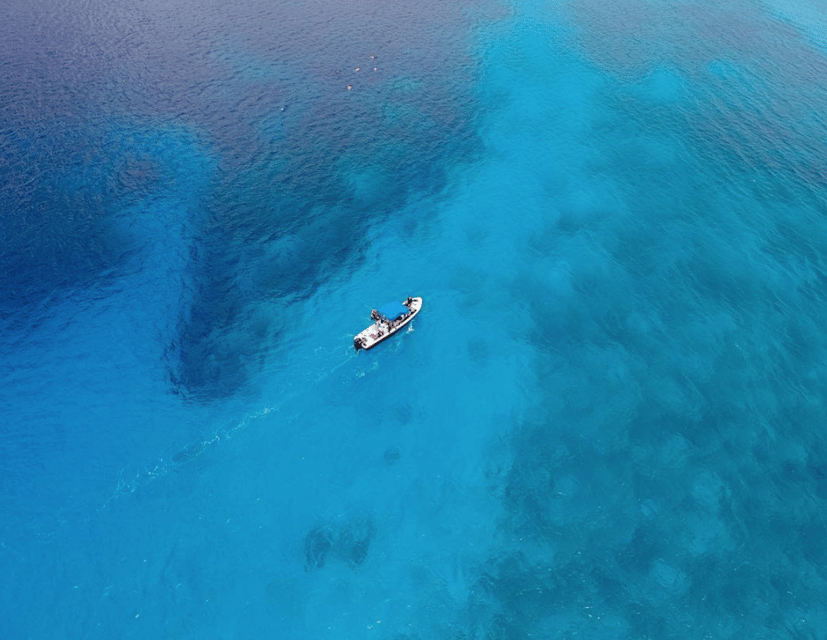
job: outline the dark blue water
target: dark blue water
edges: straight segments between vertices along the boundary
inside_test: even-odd
[[[820,638],[827,634],[827,263],[827,16],[818,2],[587,0],[521,2],[327,3],[108,1],[28,3],[10,0],[0,14],[0,638],[377,638],[389,640],[575,638]],[[352,336],[366,326],[372,305],[421,294],[426,306],[409,331],[369,352],[353,353]]]

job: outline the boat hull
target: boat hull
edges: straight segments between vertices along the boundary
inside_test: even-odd
[[[405,304],[411,311],[392,323],[379,320],[355,336],[354,341],[354,346],[356,350],[363,349],[368,350],[392,336],[400,331],[412,321],[422,308],[422,297],[412,297],[410,304]]]

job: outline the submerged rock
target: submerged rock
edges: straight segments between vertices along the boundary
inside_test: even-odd
[[[363,515],[357,515],[341,521],[313,528],[305,537],[304,543],[305,561],[305,570],[312,571],[324,567],[330,556],[337,558],[353,567],[363,564],[367,558],[375,532],[375,526],[371,517]]]
[[[306,536],[304,545],[305,555],[305,570],[310,571],[322,568],[325,564],[327,556],[332,546],[330,534],[324,527],[316,527],[309,532]]]
[[[400,451],[398,447],[394,447],[387,449],[384,453],[383,457],[385,464],[392,465],[396,463],[401,459],[401,455]]]
[[[336,541],[336,551],[341,558],[352,565],[361,565],[367,557],[375,530],[372,519],[365,517],[361,517],[349,523],[341,532]]]

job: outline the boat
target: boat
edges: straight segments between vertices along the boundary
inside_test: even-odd
[[[403,303],[393,302],[371,311],[371,318],[375,322],[354,337],[354,346],[357,351],[361,349],[368,350],[396,333],[409,324],[422,308],[422,297],[408,297]]]

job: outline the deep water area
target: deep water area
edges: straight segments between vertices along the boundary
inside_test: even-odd
[[[426,0],[422,3],[125,0],[9,2],[0,11],[0,567],[0,638],[348,639],[421,640],[820,638],[827,636],[827,155],[827,14],[815,0],[617,0]],[[408,329],[366,353],[351,346],[375,306],[422,295],[424,307]]]

